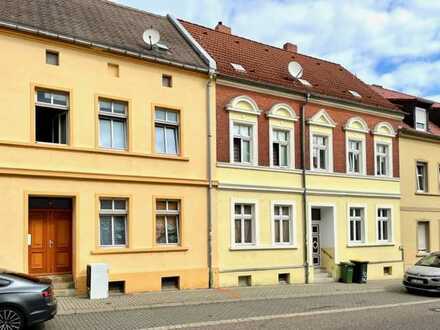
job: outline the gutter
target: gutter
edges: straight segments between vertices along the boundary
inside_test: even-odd
[[[436,135],[424,132],[418,131],[414,130],[416,129],[401,128],[399,131],[399,137],[405,137],[410,138],[417,139],[434,143],[439,143],[440,141],[440,135]]]
[[[202,59],[209,67],[209,74],[213,74],[217,71],[217,66],[215,61],[208,53],[192,36],[178,20],[173,15],[168,14],[167,17],[168,19],[180,33],[184,38],[198,54]]]
[[[384,108],[379,106],[370,105],[336,97],[332,96],[325,95],[309,91],[305,93],[308,93],[316,99],[325,101],[342,103],[342,104],[372,111],[378,111],[389,115],[395,117],[395,119],[399,120],[403,119],[405,115],[402,111],[395,109]],[[258,82],[242,78],[218,74],[219,78],[221,78],[229,81],[241,83],[257,87],[269,89],[276,91],[292,94],[293,93],[298,96],[304,95],[304,92],[292,90],[288,88],[265,82]]]
[[[213,112],[211,99],[212,97],[212,89],[215,82],[217,66],[216,62],[192,36],[176,18],[168,14],[167,18],[173,25],[185,40],[208,66],[209,79],[207,83],[207,145],[207,175],[208,179],[207,198],[207,258],[209,282],[209,288],[214,288],[213,259],[213,217],[212,203],[213,188],[214,190],[212,167],[213,162],[212,158],[213,142],[214,144],[213,138],[211,120],[213,117],[212,112]]]
[[[149,61],[155,62],[189,70],[208,73],[208,69],[165,59],[155,56],[148,55],[126,49],[111,46],[94,42],[79,38],[69,36],[35,28],[19,24],[11,23],[0,20],[0,27],[2,27],[20,32],[28,33],[39,36],[73,44],[85,47],[96,48],[120,55],[123,55]]]
[[[309,265],[310,264],[309,255],[309,233],[307,205],[307,199],[308,195],[306,177],[306,156],[305,158],[306,144],[305,146],[306,139],[305,124],[306,122],[305,117],[306,107],[311,97],[311,96],[308,92],[305,96],[305,101],[301,107],[301,120],[300,131],[301,139],[301,155],[302,177],[303,199],[302,207],[303,209],[303,237],[304,261],[305,281],[306,285],[310,283]]]

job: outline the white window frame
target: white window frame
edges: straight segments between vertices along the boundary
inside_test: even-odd
[[[163,127],[165,129],[170,127],[176,130],[176,153],[168,152],[168,146],[167,142],[166,133],[164,138],[165,148],[165,152],[159,152],[156,148],[157,137],[156,133],[155,134],[154,148],[156,153],[166,155],[180,155],[180,111],[159,107],[155,107],[154,112],[154,128],[155,132],[157,126]],[[176,113],[177,118],[177,122],[167,120],[169,112]],[[157,111],[161,111],[165,112],[165,120],[158,119],[156,115]]]
[[[426,254],[430,252],[430,234],[431,228],[430,221],[426,220],[418,220],[416,226],[416,236],[417,250],[419,254]],[[419,230],[419,225],[422,224],[426,225],[425,229],[425,236],[426,242],[425,240],[426,249],[420,249]]]
[[[417,161],[416,164],[416,191],[419,193],[424,193],[428,192],[428,163],[423,161]],[[418,169],[419,165],[423,165],[424,171],[422,175],[420,173],[419,175]],[[423,184],[425,185],[424,189],[421,189],[419,182],[419,178],[420,176],[423,180]]]
[[[284,246],[295,247],[297,243],[296,240],[296,223],[295,219],[296,215],[296,206],[294,201],[281,200],[277,201],[271,201],[271,224],[272,240],[272,244],[274,247],[279,246]],[[275,207],[280,206],[286,206],[290,208],[289,224],[290,228],[290,237],[289,242],[275,242],[275,223],[276,219],[275,212]],[[282,228],[280,232],[280,237],[282,237]]]
[[[270,159],[270,166],[276,168],[284,168],[293,169],[295,166],[295,160],[294,133],[294,129],[270,124],[269,127],[269,139],[270,143],[269,147]],[[284,131],[288,133],[287,150],[287,166],[274,165],[273,153],[273,143],[275,143],[274,138],[274,133],[273,135],[274,130],[280,131]]]
[[[377,205],[376,208],[376,238],[377,242],[382,243],[392,243],[394,240],[394,228],[393,213],[393,209],[391,205]],[[379,210],[382,210],[380,209],[384,209],[388,210],[389,214],[389,215],[386,221],[389,223],[387,223],[388,231],[388,239],[383,239],[383,237],[382,226],[380,226],[380,222],[384,222],[386,218],[382,218],[378,216]],[[382,235],[382,239],[380,239],[380,232]]]
[[[155,245],[165,246],[176,246],[181,244],[180,230],[181,212],[181,200],[175,199],[160,199],[156,199],[155,202],[157,205],[157,202],[166,202],[166,210],[158,210],[156,205],[155,208],[155,218],[154,239]],[[169,243],[168,233],[168,229],[167,222],[168,224],[167,216],[176,216],[177,222],[176,220],[177,243]],[[157,236],[156,238],[157,228],[157,218],[158,214],[160,216],[164,216],[165,220],[165,236],[166,242],[164,243],[157,242]],[[177,210],[168,210],[168,202],[177,202]]]
[[[255,247],[259,245],[259,223],[258,219],[259,219],[258,201],[251,199],[232,199],[231,202],[230,222],[231,228],[230,234],[231,244],[230,243],[231,248],[237,248]],[[235,204],[249,204],[253,206],[253,229],[252,227],[253,243],[235,243]],[[242,228],[242,238],[244,237],[243,232],[244,228]]]
[[[392,177],[393,175],[393,154],[392,143],[379,140],[374,142],[374,175],[378,177]],[[377,174],[378,163],[377,162],[377,155],[378,157],[377,146],[380,145],[386,145],[388,148],[387,170],[387,174],[383,175],[381,174]]]
[[[229,132],[230,148],[229,146],[230,152],[230,163],[240,165],[253,165],[258,166],[258,126],[257,122],[239,120],[231,119],[230,121]],[[234,131],[233,133],[234,124],[249,126],[251,129],[251,138],[252,140],[250,144],[250,162],[235,162],[234,157]]]
[[[99,246],[102,248],[123,248],[128,246],[128,209],[129,211],[128,205],[129,201],[127,198],[107,197],[103,197],[99,199]],[[125,244],[115,244],[114,239],[114,216],[125,216]],[[111,217],[111,222],[112,244],[110,245],[101,245],[101,216],[107,216]],[[125,209],[114,209],[114,200],[121,200],[125,201]],[[105,201],[112,201],[112,209],[101,209],[101,201]]]
[[[367,228],[368,217],[367,210],[367,205],[363,204],[349,204],[347,208],[347,239],[348,245],[362,245],[367,244],[368,233]],[[361,216],[362,220],[361,227],[361,239],[359,240],[351,240],[350,235],[350,227],[351,221],[350,210],[353,208],[357,208],[362,209]]]
[[[418,107],[416,107],[414,111],[414,126],[416,130],[421,131],[425,131],[425,133],[428,129],[428,112],[426,109]],[[422,127],[418,128],[418,124],[420,124],[424,126]],[[420,118],[420,116],[424,117],[425,118]],[[424,121],[421,120],[424,119]]]
[[[346,139],[346,165],[347,173],[353,175],[365,175],[366,171],[366,155],[365,140],[360,138],[356,138],[348,136]],[[361,150],[359,152],[359,172],[355,172],[350,170],[350,164],[349,160],[350,154],[350,142],[359,142]]]
[[[323,172],[333,172],[333,134],[331,134],[320,132],[313,132],[311,128],[310,137],[310,168],[312,171]],[[326,164],[326,169],[324,169],[314,168],[313,163],[313,151],[314,149],[313,138],[315,136],[325,137],[327,140],[326,157],[327,155]]]
[[[128,103],[114,99],[101,98],[101,96],[98,100],[98,121],[99,147],[103,149],[110,150],[128,150],[128,142],[129,144],[128,137],[129,133],[128,132],[129,128],[128,117]],[[113,121],[120,121],[124,122],[124,134],[125,144],[123,148],[115,147],[114,142]],[[102,145],[101,136],[101,119],[110,121],[111,145],[110,147],[104,146]],[[114,112],[114,103],[124,104],[125,108],[125,114],[119,114]],[[101,111],[101,101],[107,102],[111,102],[111,112]]]

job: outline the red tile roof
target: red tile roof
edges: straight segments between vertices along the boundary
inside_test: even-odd
[[[203,48],[212,56],[217,63],[217,69],[220,75],[287,88],[297,92],[308,92],[340,99],[365,105],[399,111],[397,107],[387,100],[373,91],[370,87],[340,65],[334,63],[264,44],[251,40],[181,20],[182,24]],[[290,77],[287,68],[290,61],[296,61],[303,67],[304,73],[302,78],[311,83],[313,87],[307,88],[299,81]],[[241,64],[247,72],[241,73],[233,69],[231,63]],[[358,98],[352,95],[349,90],[359,93],[362,97]]]
[[[397,91],[385,88],[381,86],[377,85],[371,85],[371,88],[377,93],[381,95],[385,98],[391,100],[416,100],[417,98],[418,97],[414,96]]]

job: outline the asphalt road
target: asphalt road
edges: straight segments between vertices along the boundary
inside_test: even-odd
[[[400,289],[390,292],[384,292],[313,297],[218,303],[189,306],[183,306],[108,312],[87,313],[59,316],[42,326],[34,328],[47,330],[58,329],[147,329],[151,328],[170,329],[179,328],[206,329],[359,329],[440,329],[440,298],[411,295]]]

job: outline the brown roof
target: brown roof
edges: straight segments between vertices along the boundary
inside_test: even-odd
[[[197,41],[214,59],[217,63],[218,73],[224,76],[274,85],[300,92],[308,92],[337,98],[370,106],[399,111],[393,104],[376,93],[366,84],[340,65],[323,60],[271,46],[251,40],[181,20],[181,22]],[[305,71],[302,78],[313,84],[312,88],[307,88],[299,81],[290,77],[287,68],[290,61],[299,62]],[[234,70],[231,63],[240,64],[246,69],[246,73],[241,73]],[[360,99],[352,95],[349,90],[355,91],[361,95]]]
[[[381,95],[385,98],[391,100],[415,100],[418,98],[415,96],[407,94],[397,91],[385,88],[382,86],[372,84],[371,87],[373,90]]]
[[[87,41],[107,46],[119,48],[148,56],[197,67],[198,68],[207,68],[207,66],[176,29],[167,17],[156,15],[103,0],[0,0],[0,21],[21,25]],[[148,49],[142,39],[143,31],[151,27],[157,29],[161,35],[161,43],[168,47],[169,51],[154,49]]]

